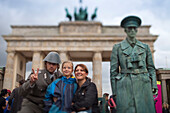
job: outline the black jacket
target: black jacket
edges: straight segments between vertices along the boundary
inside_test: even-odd
[[[20,87],[16,88],[13,90],[11,95],[10,96],[9,101],[8,99],[8,103],[11,107],[12,104],[11,113],[17,113],[17,110],[18,112],[21,108],[22,100],[23,100],[23,96],[21,95],[19,95],[19,90],[18,92],[19,88]],[[14,99],[14,101],[12,100]],[[13,101],[13,104],[12,102]]]
[[[71,107],[71,108],[73,111],[77,111],[80,108],[85,107],[87,109],[92,108],[92,113],[100,113],[98,105],[98,95],[96,86],[92,81],[91,83],[91,79],[87,78],[86,82],[79,88],[77,90],[74,97],[72,102],[74,103]]]

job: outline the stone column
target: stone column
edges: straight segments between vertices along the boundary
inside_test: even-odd
[[[68,61],[69,59],[69,57],[66,51],[63,51],[59,52],[59,54],[61,59],[60,70],[61,72],[62,64],[64,61]]]
[[[33,51],[32,64],[32,68],[35,70],[37,70],[37,68],[40,68],[40,65],[42,61],[41,56],[41,52],[39,51],[35,51],[34,53]]]
[[[69,57],[66,51],[61,51],[63,52],[59,52],[59,53],[61,60],[62,64],[64,61],[68,61],[69,59]]]
[[[45,62],[42,60],[45,58],[45,54],[43,53],[41,53],[40,56],[40,69],[44,69],[45,67]]]
[[[166,80],[164,79],[162,79],[162,85],[163,97],[163,102],[167,102],[168,101],[167,97],[167,93]]]
[[[102,57],[101,52],[95,52],[93,58],[93,82],[96,84],[98,92],[98,97],[102,97]]]
[[[14,78],[16,75],[16,63],[15,52],[13,51],[9,51],[7,56],[7,60],[5,73],[3,87],[4,88],[11,90],[13,89],[13,84]]]

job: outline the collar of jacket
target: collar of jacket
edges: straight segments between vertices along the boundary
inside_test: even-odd
[[[87,77],[86,76],[86,80],[85,83],[80,87],[85,87],[89,85],[91,83],[91,79]]]
[[[126,38],[125,40],[124,40],[119,44],[121,44],[121,48],[123,52],[124,53],[128,55],[129,55],[133,52],[131,51],[136,51],[136,53],[140,54],[144,52],[145,51],[145,47],[142,42],[141,42],[137,40],[137,41],[134,48],[133,49],[129,43],[128,42]]]
[[[130,45],[135,44],[136,44],[137,40],[136,37],[133,43],[129,38],[126,38],[127,41]]]
[[[73,77],[68,78],[68,79],[64,76],[63,75],[61,79],[64,83],[71,84],[76,82],[76,79]]]

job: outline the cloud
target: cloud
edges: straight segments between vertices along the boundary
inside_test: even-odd
[[[163,51],[157,50],[159,51],[154,54],[155,56],[154,55],[155,59],[155,62],[156,68],[169,68],[170,66],[170,51]]]
[[[155,64],[157,68],[161,68],[161,67],[165,68],[170,67],[170,63],[169,59],[170,53],[169,45],[170,39],[169,29],[170,23],[170,14],[169,16],[170,6],[169,8],[170,1],[168,0],[129,0],[128,1],[122,0],[115,1],[111,0],[97,0],[99,1],[91,0],[83,0],[83,4],[79,4],[79,0],[11,0],[0,0],[0,18],[1,16],[0,25],[0,35],[6,35],[10,34],[11,30],[10,25],[56,25],[60,23],[58,22],[65,21],[69,21],[65,16],[65,12],[64,8],[68,8],[69,12],[73,15],[74,9],[76,7],[88,7],[89,19],[95,8],[98,7],[97,16],[96,21],[100,21],[104,25],[120,25],[121,20],[126,16],[131,15],[136,15],[142,18],[142,25],[151,25],[150,32],[155,35],[159,35],[159,36],[154,45],[156,51],[154,54]],[[102,74],[103,74],[102,80],[103,84],[103,92],[110,92],[109,69],[109,63],[103,63],[103,70]],[[7,44],[1,36],[0,37],[0,66],[5,66],[7,54],[5,52]],[[87,63],[88,67],[90,71],[89,76],[93,77],[92,76],[93,72],[92,71],[92,63]],[[31,66],[28,62],[27,75],[30,73]]]

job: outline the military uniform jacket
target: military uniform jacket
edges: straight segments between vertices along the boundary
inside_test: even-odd
[[[49,72],[45,69],[43,70],[41,70],[38,75],[38,79],[31,87],[30,84],[30,75],[27,80],[22,86],[19,91],[20,91],[19,93],[23,95],[23,98],[27,99],[29,101],[38,105],[41,105],[43,107],[44,102],[43,101],[43,100],[45,97],[46,90],[49,84],[52,83],[52,82],[54,80],[60,76],[59,71],[53,75],[55,75],[53,79],[52,81],[52,79],[48,76]],[[24,103],[24,100],[23,101]]]
[[[126,39],[121,42],[117,44],[115,44],[112,50],[110,67],[110,75],[112,90],[113,95],[116,95],[117,109],[117,113],[155,113],[153,96],[152,92],[152,88],[157,88],[156,79],[155,68],[153,63],[152,56],[149,46],[137,40],[137,41],[134,47],[133,47],[128,43],[127,39]]]

